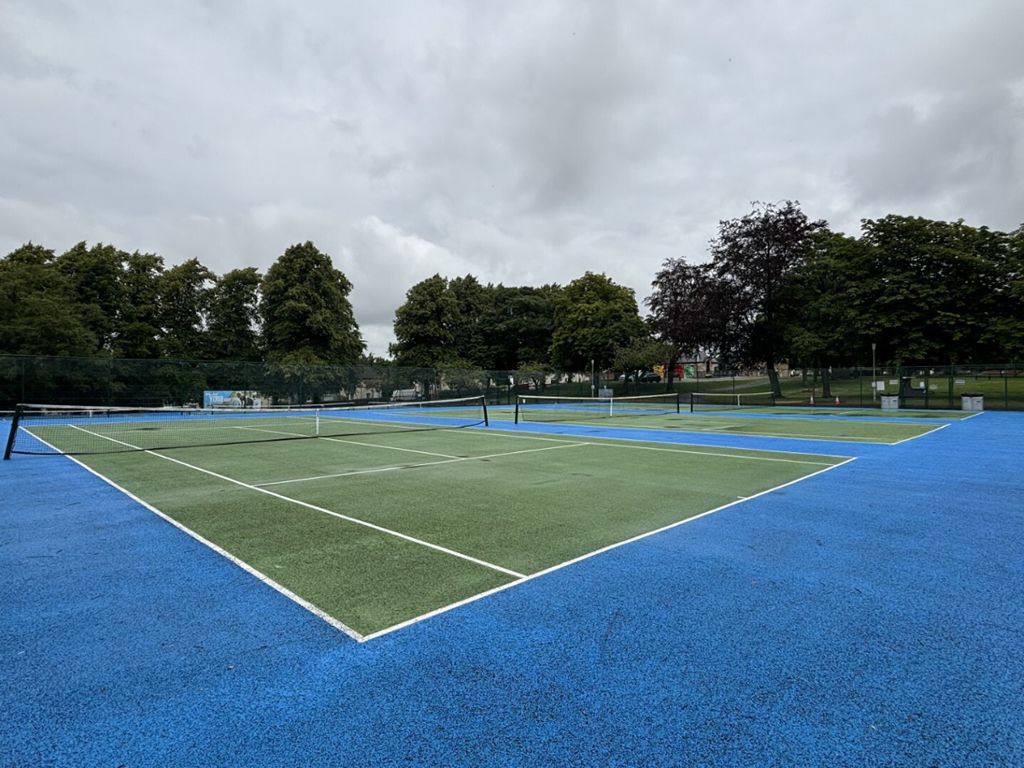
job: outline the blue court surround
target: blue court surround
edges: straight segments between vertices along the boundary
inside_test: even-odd
[[[1024,766],[1024,414],[987,413],[901,445],[885,446],[708,434],[671,436],[672,441],[858,456],[857,462],[591,559],[360,646],[67,460],[19,457],[0,464],[0,708],[0,766],[345,765]],[[621,436],[651,439],[651,433],[630,429]]]

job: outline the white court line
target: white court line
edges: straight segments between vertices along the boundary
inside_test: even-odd
[[[856,460],[855,456],[844,461],[744,498],[738,499],[718,507],[662,527],[604,547],[523,577],[519,579],[464,599],[378,631],[365,635],[363,642],[378,638],[457,608],[549,574],[593,557],[672,529],[737,505],[795,484],[832,470]]]
[[[768,433],[746,432],[735,430],[728,434],[744,437],[760,437],[772,439],[787,439],[832,442],[851,442],[865,444],[896,445],[907,440],[922,436],[927,432],[900,441],[892,442],[869,437],[849,436],[827,436],[804,433]],[[691,421],[684,421],[684,426],[675,428],[680,432],[717,432],[718,430],[735,427],[735,423],[728,423],[724,426],[700,427],[690,427]],[[664,433],[672,433],[670,429],[665,427],[649,427],[637,426],[609,425],[604,429],[628,429],[651,430]],[[600,425],[592,423],[569,422],[557,422],[563,425],[592,429],[601,429]],[[874,420],[870,420],[864,423],[886,424],[891,422]],[[695,416],[681,418],[685,419],[699,420],[706,417]],[[535,422],[525,421],[524,424],[541,424],[553,422]]]
[[[416,464],[396,465],[358,470],[271,482],[255,484],[258,488],[301,482],[394,471],[451,464],[459,462],[473,461],[546,451],[594,444],[585,442],[566,442],[560,445],[485,455],[464,457],[455,457],[443,460]]]
[[[824,466],[827,462],[819,462],[771,457],[752,456],[743,454],[731,454],[700,450],[665,448],[650,446],[640,446],[626,445],[621,447],[699,455],[706,455],[726,458],[815,465]],[[440,456],[456,460],[461,460],[465,457],[451,457],[444,454],[437,454],[429,452],[375,444],[368,444],[350,440],[331,437],[323,437],[322,439],[371,447],[388,448]],[[502,434],[501,436],[522,439],[532,439],[563,443],[568,441],[551,438],[545,438],[520,435]],[[246,427],[235,427],[239,429],[303,436],[296,433]],[[480,431],[465,430],[465,434],[489,435],[495,433]],[[359,474],[354,472],[335,475],[326,475],[322,478],[346,476],[348,474]],[[446,462],[432,462],[428,464],[412,466],[427,466]],[[610,447],[616,447],[616,444],[604,444]],[[258,484],[262,485],[272,485],[277,483]],[[572,442],[571,445],[584,444]],[[601,443],[590,443],[594,445],[601,445]],[[511,454],[494,454],[498,456]],[[294,480],[281,482],[298,482]]]
[[[615,443],[583,443],[557,439],[518,435],[502,435],[522,439],[532,439],[565,444],[571,446],[588,444],[609,447],[618,447],[634,449],[709,456],[736,459],[801,464],[820,466],[831,466],[832,462],[821,462],[774,457],[756,456],[680,448],[634,445],[622,445]],[[301,481],[307,479],[322,479],[374,472],[391,471],[402,467],[389,467],[370,470],[365,470],[269,483],[258,484],[260,487]],[[523,452],[512,452],[482,457],[448,457],[452,461],[432,462],[416,465],[406,465],[406,467],[430,466],[478,458],[493,458]],[[336,438],[320,438],[340,442],[352,442],[358,445],[364,445],[355,441],[349,441]],[[488,434],[490,433],[467,431],[467,434]],[[367,444],[373,447],[391,447],[372,444]],[[237,427],[241,429],[252,429],[245,427]],[[445,456],[445,454],[430,454],[434,455]],[[396,448],[396,450],[412,450],[406,449]],[[293,434],[281,432],[279,434]]]
[[[65,457],[145,508],[184,533],[209,548],[314,615],[358,642],[365,642],[366,637],[337,619],[325,612],[260,571],[171,517],[73,456],[64,454]],[[57,453],[61,453],[56,447],[25,429],[28,434]]]
[[[897,445],[920,438],[950,426],[950,423],[946,423],[935,427],[924,433],[903,439],[891,444],[892,445]]]
[[[465,430],[461,434],[528,440],[535,440],[551,442],[568,442],[563,439],[517,434],[494,427],[490,427],[487,431]],[[671,449],[665,448],[660,450],[674,450],[680,453],[689,453],[697,455],[718,455],[731,458],[760,458],[747,454],[725,454],[701,450],[695,450],[700,444],[665,442],[666,445],[686,446],[686,448]],[[736,451],[747,451],[765,453],[805,455],[819,455],[832,458],[845,459],[849,457],[830,454],[809,454],[788,450],[749,448],[735,448]],[[609,441],[613,444],[630,443],[648,443],[653,441],[636,438],[613,436],[600,436],[592,439],[592,445],[600,445],[605,443],[593,442],[593,440]],[[565,434],[563,438],[571,438],[573,435]],[[581,425],[575,426],[587,426],[592,429],[593,425]],[[664,433],[673,434],[665,430],[659,430]],[[630,445],[625,445],[622,447],[637,447]],[[747,437],[750,435],[741,435]]]
[[[229,477],[154,451],[141,448],[132,444],[89,431],[75,425],[69,425],[74,428],[96,437],[120,444],[148,454],[239,486],[251,490],[359,525],[432,549],[517,578],[522,578],[523,574],[445,547],[387,528],[268,490]]]
[[[834,462],[811,461],[773,457],[740,455],[707,451],[696,451],[685,449],[674,449],[665,447],[642,445],[621,445],[595,442],[591,445],[615,448],[624,448],[636,450],[658,451],[663,452],[702,455],[725,458],[740,459],[821,466],[837,466]]]
[[[887,441],[853,436],[824,436],[801,433],[784,434],[778,433],[767,433],[745,432],[735,430],[727,434],[743,437],[752,437],[772,439],[782,439],[805,440],[824,442],[853,442],[865,444],[896,445]],[[571,426],[592,429],[619,429],[650,430],[661,433],[673,434],[673,430],[663,427],[653,427],[614,425],[602,427],[593,423],[565,422],[556,422],[560,425]],[[690,427],[688,422],[685,426],[673,428],[679,433],[694,432],[710,432],[714,429]],[[554,422],[532,422],[526,421],[525,424],[541,424]]]

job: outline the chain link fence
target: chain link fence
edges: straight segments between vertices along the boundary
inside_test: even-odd
[[[391,366],[294,365],[259,362],[21,356],[0,354],[0,410],[9,410],[17,403],[159,407],[165,405],[204,405],[213,392],[244,406],[258,400],[280,404],[422,400],[484,395],[491,404],[514,404],[516,394],[587,396],[610,392],[616,396],[677,392],[756,393],[771,390],[768,376],[754,372],[707,372],[702,365],[688,366],[687,377],[655,381],[608,371],[593,373],[534,370],[499,371],[468,368],[414,368]],[[963,395],[983,396],[986,409],[1024,410],[1024,363],[982,365],[914,366],[878,366],[874,368],[780,369],[781,405],[809,405],[878,406],[882,395],[899,395],[902,408],[959,409]]]

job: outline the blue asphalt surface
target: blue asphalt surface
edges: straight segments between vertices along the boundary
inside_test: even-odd
[[[0,766],[274,766],[313,765],[578,766],[1024,766],[1024,414],[989,413],[894,447],[717,436],[675,436],[675,440],[859,456],[841,468],[591,559],[360,646],[65,459],[17,457],[0,468]]]

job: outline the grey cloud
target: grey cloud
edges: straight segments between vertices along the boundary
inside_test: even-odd
[[[357,2],[189,2],[135,5],[98,1],[87,6],[7,0],[0,38],[0,252],[31,239],[59,250],[83,239],[112,241],[124,248],[160,251],[171,264],[195,256],[219,272],[250,263],[264,269],[291,243],[312,239],[353,279],[355,313],[374,352],[385,352],[394,310],[414,282],[436,272],[510,283],[567,282],[587,270],[602,271],[644,296],[660,263],[669,256],[703,259],[719,220],[744,214],[752,200],[800,199],[807,212],[851,233],[861,218],[895,212],[951,217],[1005,229],[1021,223],[1023,56],[1017,37],[1024,22],[1024,6],[1015,0],[830,3],[732,1],[601,3],[569,0],[504,4],[407,0],[382,7]]]
[[[997,217],[1006,224],[1014,214],[1024,220],[1024,192],[1016,181],[1024,175],[1024,102],[1005,88],[996,87],[940,97],[923,107],[904,103],[889,106],[871,118],[866,127],[871,139],[865,153],[851,164],[850,176],[862,204],[926,207],[921,213],[943,216]]]

